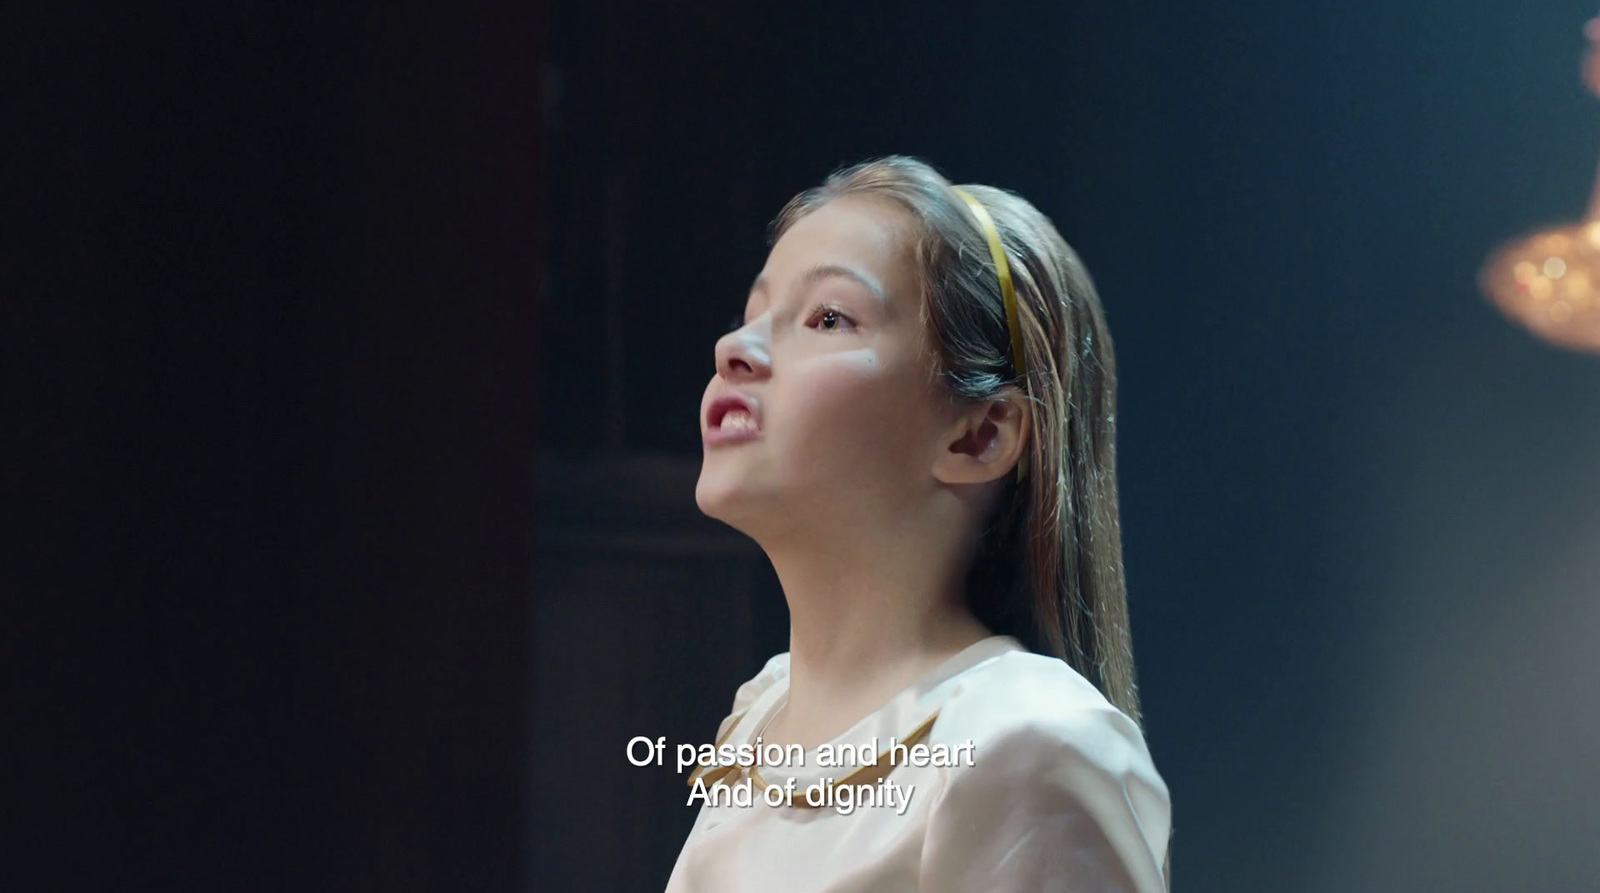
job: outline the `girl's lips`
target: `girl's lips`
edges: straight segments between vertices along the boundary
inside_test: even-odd
[[[755,428],[743,428],[733,429],[709,428],[703,436],[704,443],[709,446],[737,443],[755,440],[761,436],[760,430]]]
[[[759,438],[761,433],[760,415],[754,400],[736,392],[732,392],[718,397],[707,407],[705,430],[703,439],[707,446],[743,442]],[[743,413],[747,418],[749,423],[725,428],[721,423],[731,412]]]

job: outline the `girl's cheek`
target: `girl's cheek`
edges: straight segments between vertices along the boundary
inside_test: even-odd
[[[848,390],[869,389],[878,385],[884,376],[883,363],[875,350],[862,349],[853,351],[837,352],[809,359],[796,369],[797,377],[807,382],[809,386],[834,390]]]
[[[864,362],[837,364],[794,382],[794,388],[786,393],[782,406],[775,406],[784,419],[792,420],[784,429],[796,431],[799,438],[822,449],[828,444],[875,443],[883,441],[885,429],[892,431],[903,426],[908,400],[880,373],[882,367]]]
[[[834,416],[842,414],[856,416],[882,402],[883,379],[880,365],[872,355],[833,355],[824,360],[818,360],[796,377],[790,399],[809,414],[825,411]]]

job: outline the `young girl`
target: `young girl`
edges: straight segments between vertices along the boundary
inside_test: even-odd
[[[715,345],[716,371],[703,398],[704,463],[696,494],[701,510],[751,536],[771,559],[791,611],[790,647],[739,688],[716,739],[744,758],[696,768],[690,782],[714,794],[705,801],[668,882],[668,893],[815,891],[1142,891],[1164,891],[1171,802],[1141,734],[1123,578],[1114,454],[1114,362],[1103,310],[1083,265],[1042,213],[1014,194],[983,186],[955,187],[918,159],[890,157],[844,169],[791,201],[775,220],[773,248],[750,293],[741,323]],[[753,804],[732,805],[727,792],[748,785]]]

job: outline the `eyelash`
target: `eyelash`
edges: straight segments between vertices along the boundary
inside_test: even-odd
[[[851,318],[834,306],[826,304],[819,304],[810,311],[807,317],[808,324],[820,314],[831,313],[838,319],[848,323],[852,328],[856,325]],[[728,326],[727,333],[733,333],[748,324],[741,316],[735,316]],[[832,333],[841,329],[821,329]]]
[[[825,304],[819,304],[809,312],[807,319],[808,324],[820,314],[827,313],[831,313],[838,319],[848,323],[853,328],[855,324],[849,317],[835,307]],[[834,329],[826,329],[823,331],[838,331],[837,327]]]

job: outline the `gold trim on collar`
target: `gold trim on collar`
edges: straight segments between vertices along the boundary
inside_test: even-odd
[[[875,764],[860,767],[848,775],[834,781],[835,786],[873,784],[885,777],[897,767],[889,761],[890,747],[879,754]],[[908,748],[920,743],[928,736],[939,714],[935,712],[903,739],[892,739],[894,744]],[[751,777],[764,793],[769,788],[774,786],[762,778],[756,767],[752,766],[749,771]],[[820,808],[807,803],[802,796],[792,801],[789,805],[799,808],[809,809]]]
[[[698,766],[690,775],[687,783],[690,788],[694,787],[697,779],[705,778],[708,787],[740,768],[736,766],[717,767]],[[714,747],[719,750],[737,728],[747,713],[748,709],[731,715],[727,719],[727,729],[719,737]]]

